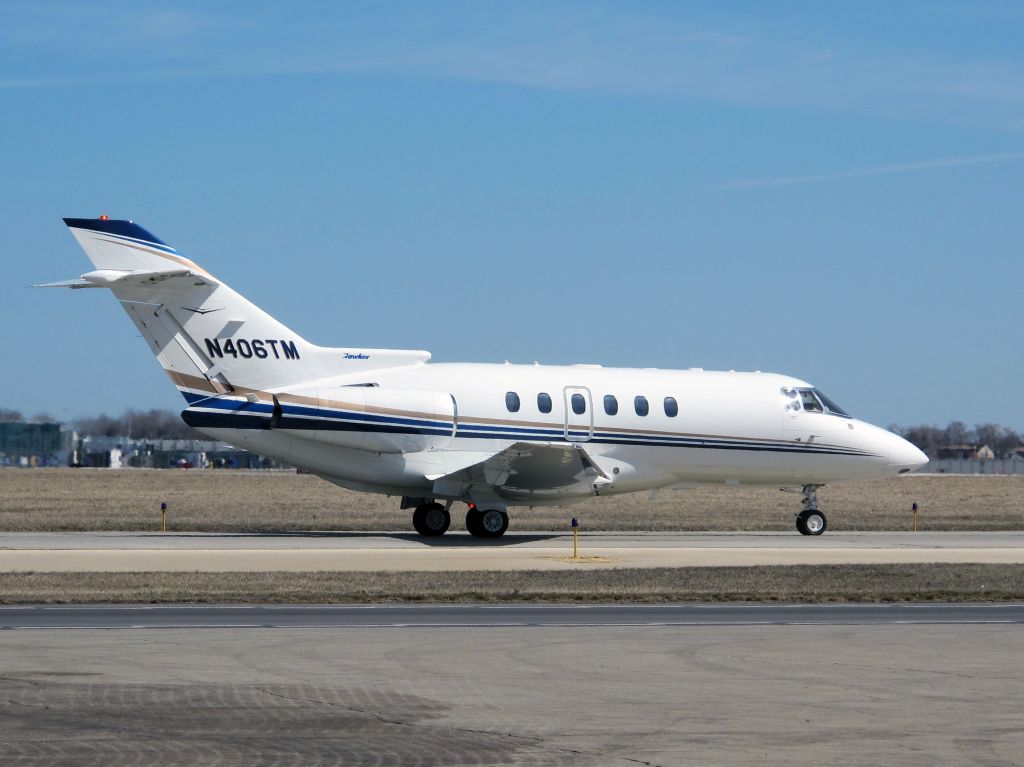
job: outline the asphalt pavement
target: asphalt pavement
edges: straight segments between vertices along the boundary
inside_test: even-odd
[[[663,626],[806,625],[846,626],[905,624],[1024,624],[1024,604],[798,604],[780,605],[748,604],[686,604],[666,605],[549,605],[148,605],[118,606],[93,605],[0,607],[0,629],[124,629],[279,628],[438,627],[442,628]]]
[[[342,606],[34,607],[0,608],[0,715],[0,763],[5,767],[109,767],[123,765],[413,765],[420,767],[543,765],[582,767],[677,765],[772,767],[863,765],[1016,767],[1024,763],[1024,736],[1019,703],[1024,685],[1024,605],[692,605],[656,606]]]

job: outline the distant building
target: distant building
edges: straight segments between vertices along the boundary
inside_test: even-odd
[[[212,440],[158,440],[123,437],[90,436],[82,437],[69,428],[52,423],[0,422],[0,466],[20,467],[83,466],[103,468],[241,468],[245,469],[278,468],[283,465],[250,452],[238,449],[226,443]]]
[[[241,468],[249,469],[268,468],[279,468],[281,464],[219,441],[205,440],[170,439],[158,440],[121,437],[89,436],[82,439],[79,446],[79,465],[110,468]]]
[[[55,423],[1,422],[0,427],[0,465],[32,467],[37,466],[58,466],[67,465],[69,456],[73,448],[75,433]]]
[[[965,444],[961,445],[951,445],[938,448],[937,458],[940,460],[948,459],[959,460],[993,460],[995,455],[991,448],[987,445],[979,444]]]

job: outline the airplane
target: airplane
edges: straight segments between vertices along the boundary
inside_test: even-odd
[[[422,536],[439,536],[449,529],[453,504],[466,503],[465,529],[478,538],[500,538],[509,526],[509,507],[569,504],[591,497],[709,484],[778,486],[802,494],[795,527],[803,535],[821,535],[828,525],[815,491],[827,483],[902,475],[924,466],[928,459],[918,448],[893,433],[854,418],[814,386],[792,376],[760,372],[610,368],[597,365],[430,363],[429,351],[316,346],[254,305],[219,279],[138,224],[104,217],[63,219],[96,269],[71,280],[37,287],[108,288],[124,308],[187,403],[182,420],[205,435],[310,472],[347,489],[401,497],[401,509],[412,509],[412,525]]]

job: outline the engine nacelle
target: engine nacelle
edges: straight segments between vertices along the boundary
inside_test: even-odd
[[[410,452],[441,448],[447,445],[455,434],[456,424],[454,399],[448,392],[355,386],[341,386],[294,393],[282,392],[277,393],[271,428],[287,430],[296,437],[351,448],[387,453]]]

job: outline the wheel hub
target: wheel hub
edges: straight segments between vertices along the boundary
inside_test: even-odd
[[[442,510],[433,509],[425,515],[424,520],[428,528],[432,530],[441,530],[445,525],[445,516]]]

